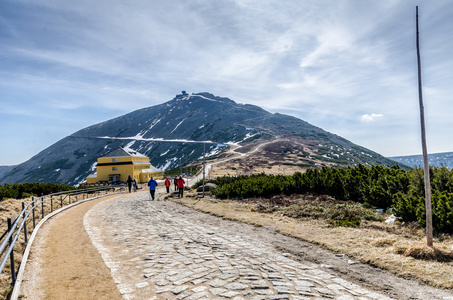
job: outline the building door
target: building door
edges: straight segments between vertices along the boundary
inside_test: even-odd
[[[120,181],[120,176],[119,174],[117,175],[109,175],[109,181],[113,183],[114,184],[119,184],[121,180]]]

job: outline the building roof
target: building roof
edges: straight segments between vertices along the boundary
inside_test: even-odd
[[[120,147],[116,149],[111,151],[101,157],[148,157],[130,148],[126,147]]]
[[[141,173],[146,173],[159,172],[163,172],[163,170],[161,170],[151,165],[151,167],[147,169],[143,169],[142,168]]]

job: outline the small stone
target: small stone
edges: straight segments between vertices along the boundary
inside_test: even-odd
[[[273,286],[282,286],[291,287],[294,285],[290,282],[274,281],[272,281]]]
[[[251,300],[266,300],[266,297],[265,296],[257,295],[258,296],[254,296],[249,299]]]
[[[272,300],[287,299],[289,299],[289,296],[287,295],[271,295],[270,294],[269,299]]]
[[[259,290],[254,290],[255,293],[259,295],[271,295],[275,293],[272,290],[268,289],[257,289]]]
[[[287,287],[279,286],[273,288],[277,291],[278,294],[294,294],[296,293]]]
[[[323,296],[326,295],[333,295],[335,294],[331,291],[327,289],[321,288],[315,288],[315,290],[319,292],[321,294],[323,294]]]
[[[240,294],[238,292],[230,291],[229,291],[221,294],[220,295],[221,297],[230,298],[232,298]]]
[[[194,294],[187,298],[189,300],[195,300],[206,297],[208,296],[206,292],[200,292],[202,293],[198,293]]]
[[[224,286],[224,285],[228,283],[227,282],[223,280],[217,278],[213,280],[208,284],[212,287],[216,288]]]
[[[191,294],[186,291],[185,291],[183,292],[177,296],[177,300],[181,300],[189,296]]]
[[[343,295],[339,296],[335,299],[338,300],[354,300],[355,298],[351,296],[347,295]]]
[[[233,290],[243,290],[247,288],[248,286],[249,285],[238,283],[230,283],[224,286],[226,289]]]
[[[299,287],[314,287],[315,285],[307,281],[303,280],[297,280],[299,281],[294,281],[294,282],[296,285],[296,290]]]
[[[210,291],[212,295],[218,295],[223,293],[227,291],[226,289],[222,288],[212,288],[208,290]]]
[[[269,289],[268,285],[266,284],[267,285],[263,284],[252,284],[251,287],[251,289],[256,290],[265,289]]]
[[[198,285],[202,283],[207,281],[207,279],[201,278],[199,279],[194,280],[191,282],[195,285]]]
[[[133,292],[133,289],[129,288],[123,288],[119,290],[120,294],[124,295],[125,294]]]
[[[198,286],[200,287],[196,287],[192,289],[193,292],[198,293],[199,293],[207,289],[207,287],[203,286]]]
[[[138,288],[142,288],[150,285],[149,284],[148,282],[144,282],[136,284],[137,289]]]
[[[334,268],[330,265],[322,264],[321,264],[321,268],[330,269]]]
[[[184,291],[188,289],[190,287],[186,285],[181,285],[183,286],[179,286],[175,287],[172,291],[171,289],[171,292],[176,295],[179,294]]]

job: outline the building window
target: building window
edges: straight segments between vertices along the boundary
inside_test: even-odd
[[[115,162],[117,161],[117,158],[112,158],[112,161]]]
[[[117,167],[112,167],[113,172],[114,171],[117,171]]]

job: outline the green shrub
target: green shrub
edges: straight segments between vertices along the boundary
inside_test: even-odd
[[[221,199],[232,199],[258,197],[267,198],[277,195],[307,194],[318,195],[328,195],[338,200],[348,200],[364,204],[368,207],[387,210],[392,209],[399,218],[406,222],[416,222],[423,227],[425,223],[424,184],[423,170],[417,168],[406,172],[398,166],[387,168],[380,166],[367,167],[360,164],[356,167],[350,167],[343,169],[324,167],[320,169],[307,169],[305,173],[297,172],[290,176],[260,174],[247,176],[243,175],[235,177],[221,177],[211,181],[219,187],[212,193]],[[453,171],[445,167],[430,169],[432,184],[433,226],[439,232],[453,233],[453,203]],[[296,216],[304,216],[310,214],[317,216],[318,212],[312,208],[288,209],[287,214]],[[378,218],[371,213],[366,217],[372,220]],[[352,220],[350,217],[344,220]]]
[[[405,222],[411,222],[416,221],[421,226],[426,226],[426,221],[425,198],[414,193],[411,195],[397,193],[394,198],[393,208],[396,216]],[[453,233],[453,193],[434,191],[432,193],[432,206],[433,228],[438,232],[449,233]]]
[[[360,227],[360,225],[361,223],[359,218],[358,217],[354,217],[351,219],[337,220],[333,220],[329,221],[329,226],[332,227]]]
[[[59,184],[49,183],[20,183],[18,184],[5,184],[4,186],[0,186],[0,199],[3,200],[10,198],[17,199],[21,199],[26,198],[32,196],[37,196],[46,195],[63,191],[73,190],[77,188],[72,186]]]

